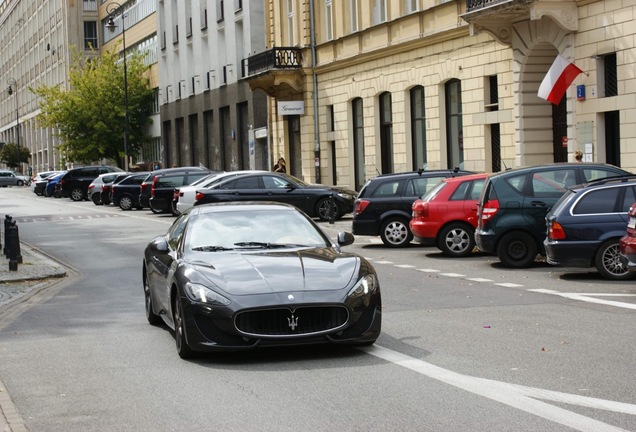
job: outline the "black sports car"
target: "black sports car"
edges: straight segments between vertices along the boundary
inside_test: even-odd
[[[241,201],[270,201],[281,202],[294,205],[312,218],[317,217],[324,221],[341,218],[346,214],[352,212],[356,195],[355,191],[341,187],[310,184],[290,175],[278,172],[250,173],[225,180],[207,189],[197,190],[195,205],[211,203]]]
[[[164,322],[175,331],[177,351],[182,358],[188,358],[198,351],[237,350],[268,346],[314,344],[331,342],[354,345],[374,343],[381,331],[381,296],[379,283],[375,270],[369,262],[356,254],[343,252],[340,247],[354,242],[354,236],[349,233],[339,233],[337,245],[304,213],[291,205],[271,202],[237,202],[195,206],[179,216],[165,235],[157,237],[144,249],[143,276],[147,320],[154,325]]]

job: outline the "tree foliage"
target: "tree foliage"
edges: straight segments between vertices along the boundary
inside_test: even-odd
[[[102,159],[111,159],[122,163],[124,156],[125,107],[124,64],[118,53],[107,51],[98,58],[89,58],[76,51],[73,56],[73,64],[69,72],[70,90],[56,85],[52,86],[43,85],[31,90],[40,97],[40,112],[38,119],[42,126],[57,129],[62,143],[57,147],[65,159],[71,162],[87,163]],[[127,68],[128,110],[129,131],[127,147],[128,155],[137,155],[143,145],[150,140],[147,132],[152,112],[153,92],[145,72],[149,68],[144,65],[140,53],[128,54],[126,61]]]
[[[0,161],[9,167],[14,169],[19,167],[18,158],[18,148],[17,144],[13,143],[5,143],[0,150]],[[28,148],[20,144],[19,149],[20,150],[19,157],[19,162],[24,163],[28,163],[31,156],[30,152]]]

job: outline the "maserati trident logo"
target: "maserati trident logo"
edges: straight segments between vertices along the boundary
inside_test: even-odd
[[[298,317],[295,317],[292,313],[292,316],[287,318],[288,322],[288,324],[291,330],[294,331],[298,325]]]

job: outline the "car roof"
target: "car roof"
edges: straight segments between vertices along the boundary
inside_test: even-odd
[[[381,174],[369,180],[371,181],[389,178],[396,178],[405,177],[407,178],[412,177],[425,176],[443,173],[467,173],[472,174],[475,172],[463,170],[455,168],[456,169],[447,169],[425,170],[420,170],[408,172],[394,173]]]
[[[508,173],[515,173],[515,174],[527,172],[531,172],[537,169],[545,168],[576,167],[588,167],[592,168],[597,167],[602,167],[616,169],[620,170],[628,174],[628,171],[616,166],[609,164],[604,163],[586,162],[556,162],[558,163],[541,164],[530,166],[510,169],[496,173],[492,173],[490,177],[495,177],[508,175]]]
[[[445,178],[442,181],[447,183],[469,181],[471,180],[484,179],[490,176],[492,174],[490,173],[477,173],[473,174],[470,174],[461,176]]]

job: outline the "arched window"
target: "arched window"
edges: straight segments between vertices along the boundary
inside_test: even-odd
[[[364,131],[363,102],[362,98],[357,98],[352,100],[353,137],[354,162],[355,190],[360,190],[366,181],[365,164]]]
[[[416,86],[410,90],[410,106],[411,128],[411,138],[413,165],[413,169],[425,168],[427,163],[426,133],[425,110],[424,87],[420,86]]]
[[[448,168],[463,167],[464,157],[462,123],[461,81],[456,79],[452,79],[445,84],[446,110],[446,131]]]
[[[379,96],[380,106],[380,149],[382,173],[389,173],[393,172],[393,153],[392,130],[392,102],[391,93],[385,92]]]

